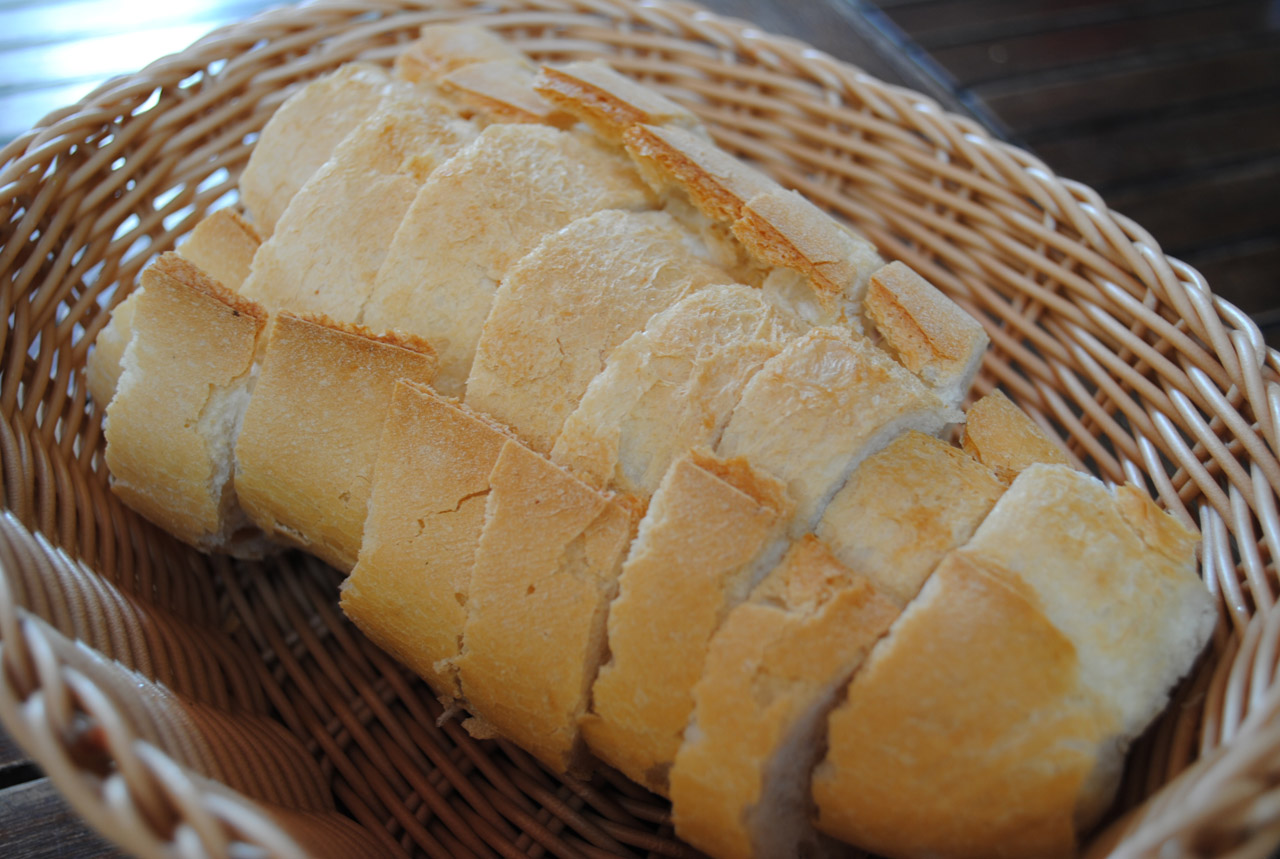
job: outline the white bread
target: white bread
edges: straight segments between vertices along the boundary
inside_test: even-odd
[[[379,440],[396,381],[404,378],[425,383],[434,376],[435,360],[429,346],[413,337],[391,334],[375,336],[365,330],[318,317],[304,318],[282,312],[273,318],[262,366],[236,446],[235,488],[245,512],[269,535],[302,546],[340,570],[349,571],[357,560]]]
[[[555,771],[580,771],[586,762],[577,723],[587,708],[591,686],[605,651],[605,618],[616,591],[618,570],[634,532],[636,506],[628,500],[597,492],[517,442],[506,442],[491,473],[484,523],[471,580],[462,652],[456,661],[462,691],[469,710],[505,737],[509,737]]]
[[[398,54],[394,65],[395,73],[399,78],[416,83],[435,83],[452,72],[471,64],[489,61],[514,61],[524,63],[532,70],[532,65],[522,53],[492,31],[472,26],[445,24],[435,24],[422,27],[416,40],[408,45]]]
[[[614,348],[633,333],[642,329],[653,315],[708,284],[732,282],[730,276],[701,257],[696,238],[666,213],[606,210],[575,221],[549,236],[511,268],[498,289],[481,333],[466,388],[466,403],[510,426],[535,450],[549,451],[592,379],[600,373]]]
[[[1216,618],[1212,599],[1195,573],[1194,536],[1132,486],[1109,492],[1098,480],[1062,466],[1034,465],[1022,472],[965,546],[949,554],[850,686],[848,698],[830,719],[828,758],[815,774],[814,791],[822,830],[888,856],[1074,856],[1079,834],[1095,822],[1112,800],[1126,746],[1165,705],[1170,688],[1208,639]]]
[[[123,354],[118,387],[106,410],[106,462],[112,474],[112,490],[131,507],[181,539],[200,549],[260,554],[263,547],[239,516],[232,480],[234,442],[251,392],[255,352],[266,318],[262,310],[201,273],[195,266],[173,253],[165,253],[144,270],[131,321],[131,339]]]
[[[290,201],[316,170],[328,160],[333,150],[352,130],[377,109],[383,92],[392,79],[382,68],[364,63],[347,63],[335,71],[308,84],[289,97],[276,111],[261,132],[239,181],[240,198],[260,235],[269,236]]]
[[[620,591],[608,614],[609,661],[602,667],[593,688],[591,713],[582,720],[582,731],[593,754],[658,793],[666,793],[668,771],[676,755],[693,706],[692,690],[701,674],[707,644],[727,612],[740,601],[779,558],[786,544],[779,539],[791,511],[783,486],[740,460],[721,461],[703,452],[691,452],[674,462],[654,496],[621,572]]]
[[[947,442],[917,432],[908,432],[862,463],[842,489],[832,498],[815,532],[843,563],[859,571],[901,606],[910,603],[945,554],[967,542],[1005,490],[1004,486],[990,470]]]
[[[222,209],[209,214],[196,225],[192,232],[177,248],[177,253],[192,263],[206,275],[233,292],[239,292],[248,273],[252,258],[261,241],[255,229],[231,209]],[[132,335],[131,327],[133,314],[141,287],[129,295],[112,310],[111,319],[98,334],[86,365],[87,382],[91,398],[105,406],[113,397],[120,372],[120,361]]]
[[[455,402],[440,397],[428,387],[402,379],[396,383],[380,442],[358,561],[342,586],[341,608],[368,637],[428,681],[439,696],[455,699],[461,695],[454,662],[460,653],[473,567],[484,519],[490,477],[503,446],[511,437],[503,428]]]
[[[273,311],[288,310],[299,313],[322,313],[341,322],[357,322],[396,230],[425,179],[438,164],[475,137],[475,128],[438,100],[432,100],[408,84],[398,83],[383,99],[382,107],[358,125],[339,145],[290,202],[276,226],[275,233],[259,248],[242,292]],[[383,325],[377,330],[388,330],[396,325]]]
[[[794,544],[781,563],[756,587],[748,601],[733,609],[710,642],[701,678],[693,690],[695,709],[669,777],[676,835],[720,859],[840,855],[852,852],[813,830],[809,781],[825,741],[826,719],[840,694],[873,645],[898,616],[898,608],[861,576],[840,563],[811,535]]]
[[[490,122],[517,122],[546,124],[565,129],[574,124],[574,117],[542,98],[534,89],[534,73],[526,58],[494,60],[467,64],[456,69],[439,79],[438,84],[441,91],[455,98],[463,107],[477,110]]]
[[[831,498],[841,488],[859,463],[908,429],[936,435],[963,416],[956,410],[943,405],[919,380],[866,341],[839,327],[812,329],[790,343],[762,367],[746,385],[716,449],[723,456],[745,456],[753,465],[784,481],[797,507],[791,530],[794,537],[813,530]]]
[[[603,139],[615,144],[621,143],[624,133],[633,125],[673,125],[705,135],[700,122],[692,112],[662,96],[654,90],[620,74],[601,61],[579,61],[556,67],[542,66],[533,87],[546,99],[584,122]]]
[[[647,495],[655,490],[671,463],[695,446],[715,446],[748,380],[800,332],[799,322],[768,305],[757,290],[741,285],[712,285],[693,294],[652,318],[644,330],[633,335],[612,351],[603,372],[592,381],[577,408],[566,421],[552,452],[553,459],[594,485]]]
[[[1006,483],[1010,483],[1022,471],[1033,463],[1072,465],[1070,458],[1039,426],[997,388],[968,408],[961,444],[966,452],[992,469]]]
[[[944,402],[957,407],[963,402],[977,373],[989,340],[980,324],[926,280],[901,262],[893,262],[872,274],[865,299],[865,309],[888,350],[905,366],[933,388]]]
[[[648,193],[626,160],[581,136],[538,125],[490,125],[479,137],[432,173],[418,193],[395,234],[362,317],[363,324],[378,330],[396,326],[429,339],[441,358],[437,389],[449,395],[461,395],[479,337],[499,280],[546,235],[581,217],[606,208],[639,209],[650,207]]]

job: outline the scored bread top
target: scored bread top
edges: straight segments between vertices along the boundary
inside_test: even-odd
[[[714,285],[703,288],[653,317],[644,330],[631,336],[611,353],[604,369],[588,387],[579,404],[566,421],[551,456],[588,482],[644,495],[652,494],[671,463],[695,446],[715,445],[748,380],[801,331],[799,322],[767,304],[756,289],[741,285]]]
[[[610,661],[602,667],[592,690],[592,712],[583,719],[582,731],[593,753],[650,789],[665,794],[668,770],[674,759],[693,705],[692,690],[701,673],[706,646],[727,611],[744,598],[759,577],[758,565],[772,566],[768,558],[791,512],[783,485],[738,460],[722,461],[703,453],[690,452],[674,462],[653,497],[622,570],[619,593],[607,618]]]
[[[165,253],[144,270],[131,321],[132,336],[122,356],[119,385],[106,411],[106,462],[112,474],[112,490],[133,508],[181,539],[203,550],[225,547],[239,523],[234,519],[235,495],[231,488],[231,449],[248,394],[247,388],[265,316],[260,308],[222,286],[175,253]]]
[[[794,543],[780,564],[755,588],[748,601],[732,609],[710,643],[700,679],[694,689],[695,710],[670,775],[670,791],[677,836],[722,859],[835,855],[811,826],[808,781],[824,736],[826,718],[838,695],[871,648],[898,615],[897,607],[864,578],[843,565],[815,538],[808,536]]]
[[[1001,480],[1009,484],[1022,471],[1033,463],[1072,465],[1071,458],[1028,416],[997,389],[975,402],[967,411],[962,443],[965,451],[994,470]]]
[[[690,111],[664,97],[651,88],[639,84],[598,61],[579,61],[560,66],[543,66],[534,83],[534,88],[549,101],[582,120],[604,139],[614,144],[621,143],[625,131],[633,125],[676,125],[691,131],[701,132],[701,123]]]
[[[261,368],[236,447],[236,489],[245,510],[265,532],[302,546],[340,570],[349,571],[357,560],[378,444],[395,383],[402,378],[428,383],[435,373],[435,358],[428,346],[417,338],[377,334],[320,317],[300,317],[283,312],[274,317]]]
[[[865,575],[901,606],[913,599],[943,556],[968,540],[1005,490],[1003,485],[989,469],[950,444],[918,432],[908,432],[862,463],[831,501],[815,531],[841,561]]]
[[[436,388],[449,395],[461,395],[480,334],[500,278],[546,235],[581,217],[605,208],[642,209],[650,206],[648,193],[626,160],[584,136],[537,125],[491,125],[472,143],[434,171],[421,188],[396,232],[362,316],[364,324],[376,329],[398,326],[427,338],[441,355],[441,371]]]
[[[933,388],[944,402],[956,407],[962,403],[977,372],[988,343],[988,338],[980,323],[962,309],[921,276],[901,262],[892,262],[872,274],[865,301],[866,312],[883,338],[887,347],[899,361]]]
[[[454,661],[460,653],[477,545],[481,535],[491,474],[503,447],[511,437],[504,428],[456,402],[439,396],[428,387],[404,379],[397,381],[381,436],[358,561],[342,587],[341,608],[370,638],[429,682],[438,695],[455,698],[460,695]]]
[[[637,507],[628,500],[595,491],[516,441],[506,442],[491,473],[484,523],[472,573],[462,653],[456,661],[463,695],[471,712],[557,771],[579,770],[586,763],[577,725],[587,707],[592,682],[605,651],[605,618],[615,593],[618,570],[633,535]]]
[[[336,147],[331,158],[300,189],[278,221],[275,232],[259,249],[243,292],[273,310],[324,314],[338,321],[357,322],[396,231],[423,182],[437,165],[472,139],[476,132],[471,124],[457,117],[450,106],[407,84],[398,83],[385,98],[381,108],[362,122]],[[389,330],[395,324],[378,326],[378,330]]]
[[[362,63],[347,63],[335,71],[308,84],[290,97],[277,109],[260,134],[239,181],[240,197],[260,236],[269,236],[289,202],[317,169],[327,161],[335,147],[361,122],[375,111],[391,77],[380,67]]]
[[[550,236],[510,269],[497,291],[479,339],[466,390],[466,403],[509,425],[535,450],[550,451],[566,420],[615,347],[646,324],[653,315],[708,284],[732,282],[726,273],[704,260],[691,234],[666,213],[607,210],[577,220]]]
[[[944,405],[914,376],[863,339],[839,327],[813,329],[789,343],[748,381],[717,446],[720,455],[745,457],[756,466],[783,480],[796,503],[793,537],[813,530],[830,500],[860,461],[909,428],[936,435],[962,415]]]

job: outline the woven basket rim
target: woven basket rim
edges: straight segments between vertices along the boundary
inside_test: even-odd
[[[97,193],[88,186],[101,166],[89,155],[70,173],[39,169],[56,153],[66,158],[66,142],[115,120],[126,103],[146,110],[157,81],[209,74],[209,55],[226,54],[217,74],[288,78],[302,69],[317,73],[341,58],[361,54],[385,62],[392,47],[373,41],[380,14],[389,30],[405,27],[396,17],[483,15],[534,43],[526,22],[553,15],[633,25],[639,41],[645,26],[702,40],[706,64],[737,64],[778,88],[780,102],[812,90],[840,96],[833,115],[855,100],[869,117],[850,134],[865,141],[878,132],[899,147],[886,162],[903,176],[937,157],[936,185],[955,208],[927,225],[956,241],[973,239],[1023,263],[998,230],[1041,230],[1044,254],[1063,272],[1056,292],[1030,280],[1028,307],[1056,326],[1030,345],[1119,380],[1097,397],[1132,389],[1157,404],[1155,411],[1116,409],[1146,440],[1117,453],[1070,430],[1105,425],[1104,414],[1087,410],[1073,422],[1055,406],[1060,395],[1032,371],[992,376],[1019,400],[1032,399],[1037,417],[1067,430],[1084,464],[1116,463],[1103,477],[1126,476],[1154,489],[1165,506],[1204,534],[1204,576],[1225,607],[1214,656],[1185,691],[1184,707],[1207,700],[1196,762],[1094,842],[1091,855],[1153,856],[1167,844],[1231,843],[1243,855],[1265,855],[1278,818],[1250,819],[1250,808],[1273,807],[1280,792],[1280,683],[1275,682],[1280,625],[1271,542],[1280,535],[1275,503],[1280,412],[1280,359],[1247,315],[1211,291],[1195,268],[1167,256],[1144,228],[1108,207],[1091,187],[1058,177],[1036,157],[993,136],[975,120],[949,113],[927,96],[882,81],[796,40],[761,33],[751,22],[723,17],[682,0],[524,0],[388,2],[317,1],[268,11],[211,32],[185,49],[104,84],[0,149],[0,207],[10,216],[23,198],[32,201],[21,217],[83,189],[77,208],[104,225],[131,201],[131,189]],[[251,803],[229,799],[149,744],[134,752],[125,714],[92,694],[93,682],[66,668],[47,641],[51,633],[17,604],[0,574],[0,663],[11,675],[0,687],[0,719],[88,821],[131,851],[152,856],[169,847],[146,816],[162,806],[197,828],[206,845],[244,839],[280,855],[304,855],[305,848]],[[51,508],[83,489],[36,447],[73,447],[41,426],[31,391],[66,409],[51,386],[15,381],[7,366],[0,395],[10,426],[0,438],[7,504],[0,530],[0,567],[72,564],[54,548],[87,539]],[[776,176],[852,220],[876,211],[867,230],[878,243],[923,261],[922,269],[969,309],[990,304],[960,260],[902,238],[904,213],[885,206],[888,195],[849,199],[796,167],[794,148],[817,145],[794,139],[777,144],[785,157],[761,163]],[[51,726],[65,730],[77,712],[124,726],[111,746],[118,766],[144,771],[154,795],[122,799],[136,785],[120,774],[95,783]],[[198,144],[203,93],[167,105],[152,128],[190,123],[165,144],[177,151]],[[728,108],[716,102],[709,115],[722,143],[750,156],[767,152],[745,113],[735,128]],[[1134,372],[1114,363],[1104,336],[1120,338],[1124,324],[1101,320],[1103,302],[1133,311]],[[304,53],[251,69],[258,31],[285,30]],[[307,41],[311,26],[332,25],[337,30],[367,11],[361,42],[335,35],[318,55]],[[29,236],[15,242],[14,218],[5,217],[0,269],[7,279]],[[1024,331],[1005,327],[992,340],[1006,354],[1021,356]],[[1198,744],[1177,733],[1152,741],[1181,756]],[[189,219],[163,232],[172,241],[193,224]],[[986,274],[995,282],[1006,276],[983,256]],[[1068,302],[1086,289],[1100,296],[1084,304]],[[1141,381],[1153,366],[1161,384]],[[131,134],[128,122],[114,126],[118,135]],[[146,148],[146,128],[131,145]],[[1063,356],[1048,348],[1060,336]],[[32,548],[27,532],[43,535]]]

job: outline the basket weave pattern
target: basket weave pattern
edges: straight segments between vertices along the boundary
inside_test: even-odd
[[[518,0],[395,2],[349,0],[278,10],[217,32],[53,115],[0,152],[0,289],[9,325],[0,337],[0,456],[5,508],[0,529],[0,720],[89,821],[136,855],[224,855],[249,844],[281,856],[410,853],[443,856],[697,855],[673,839],[665,805],[609,771],[586,783],[554,778],[514,746],[472,740],[416,680],[360,636],[335,607],[339,574],[299,554],[262,566],[197,555],[140,519],[111,496],[103,460],[102,405],[88,402],[83,368],[88,347],[144,265],[231,197],[257,132],[295,85],[355,58],[387,63],[425,22],[460,21],[489,25],[543,62],[601,57],[699,112],[720,142],[839,215],[946,291],[984,323],[993,342],[975,393],[1000,385],[1084,466],[1109,481],[1136,483],[1203,535],[1202,570],[1222,606],[1222,622],[1209,652],[1164,717],[1134,749],[1119,803],[1130,812],[1094,841],[1092,854],[1264,857],[1280,838],[1280,587],[1275,567],[1280,551],[1280,362],[1245,315],[1212,294],[1196,270],[1165,256],[1143,228],[1107,209],[1094,190],[1056,177],[1038,161],[913,93],[884,85],[797,42],[768,36],[686,5],[658,0]]]

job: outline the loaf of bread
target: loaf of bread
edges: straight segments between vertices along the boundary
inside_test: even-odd
[[[202,550],[252,554],[298,546],[346,572],[340,607],[367,636],[425,679],[477,735],[508,737],[557,773],[608,765],[672,800],[676,834],[717,857],[836,855],[861,847],[890,857],[1069,856],[1112,799],[1126,747],[1156,715],[1211,633],[1214,603],[1196,574],[1193,536],[1134,487],[1110,488],[1072,468],[1072,456],[998,390],[962,411],[988,342],[982,325],[902,262],[886,262],[872,244],[805,199],[718,147],[692,111],[594,61],[539,69],[492,32],[446,25],[427,27],[387,71],[353,63],[298,90],[265,127],[241,181],[246,215],[214,213],[178,250],[155,260],[100,334],[88,368],[92,397],[104,405],[112,490],[143,515]]]

